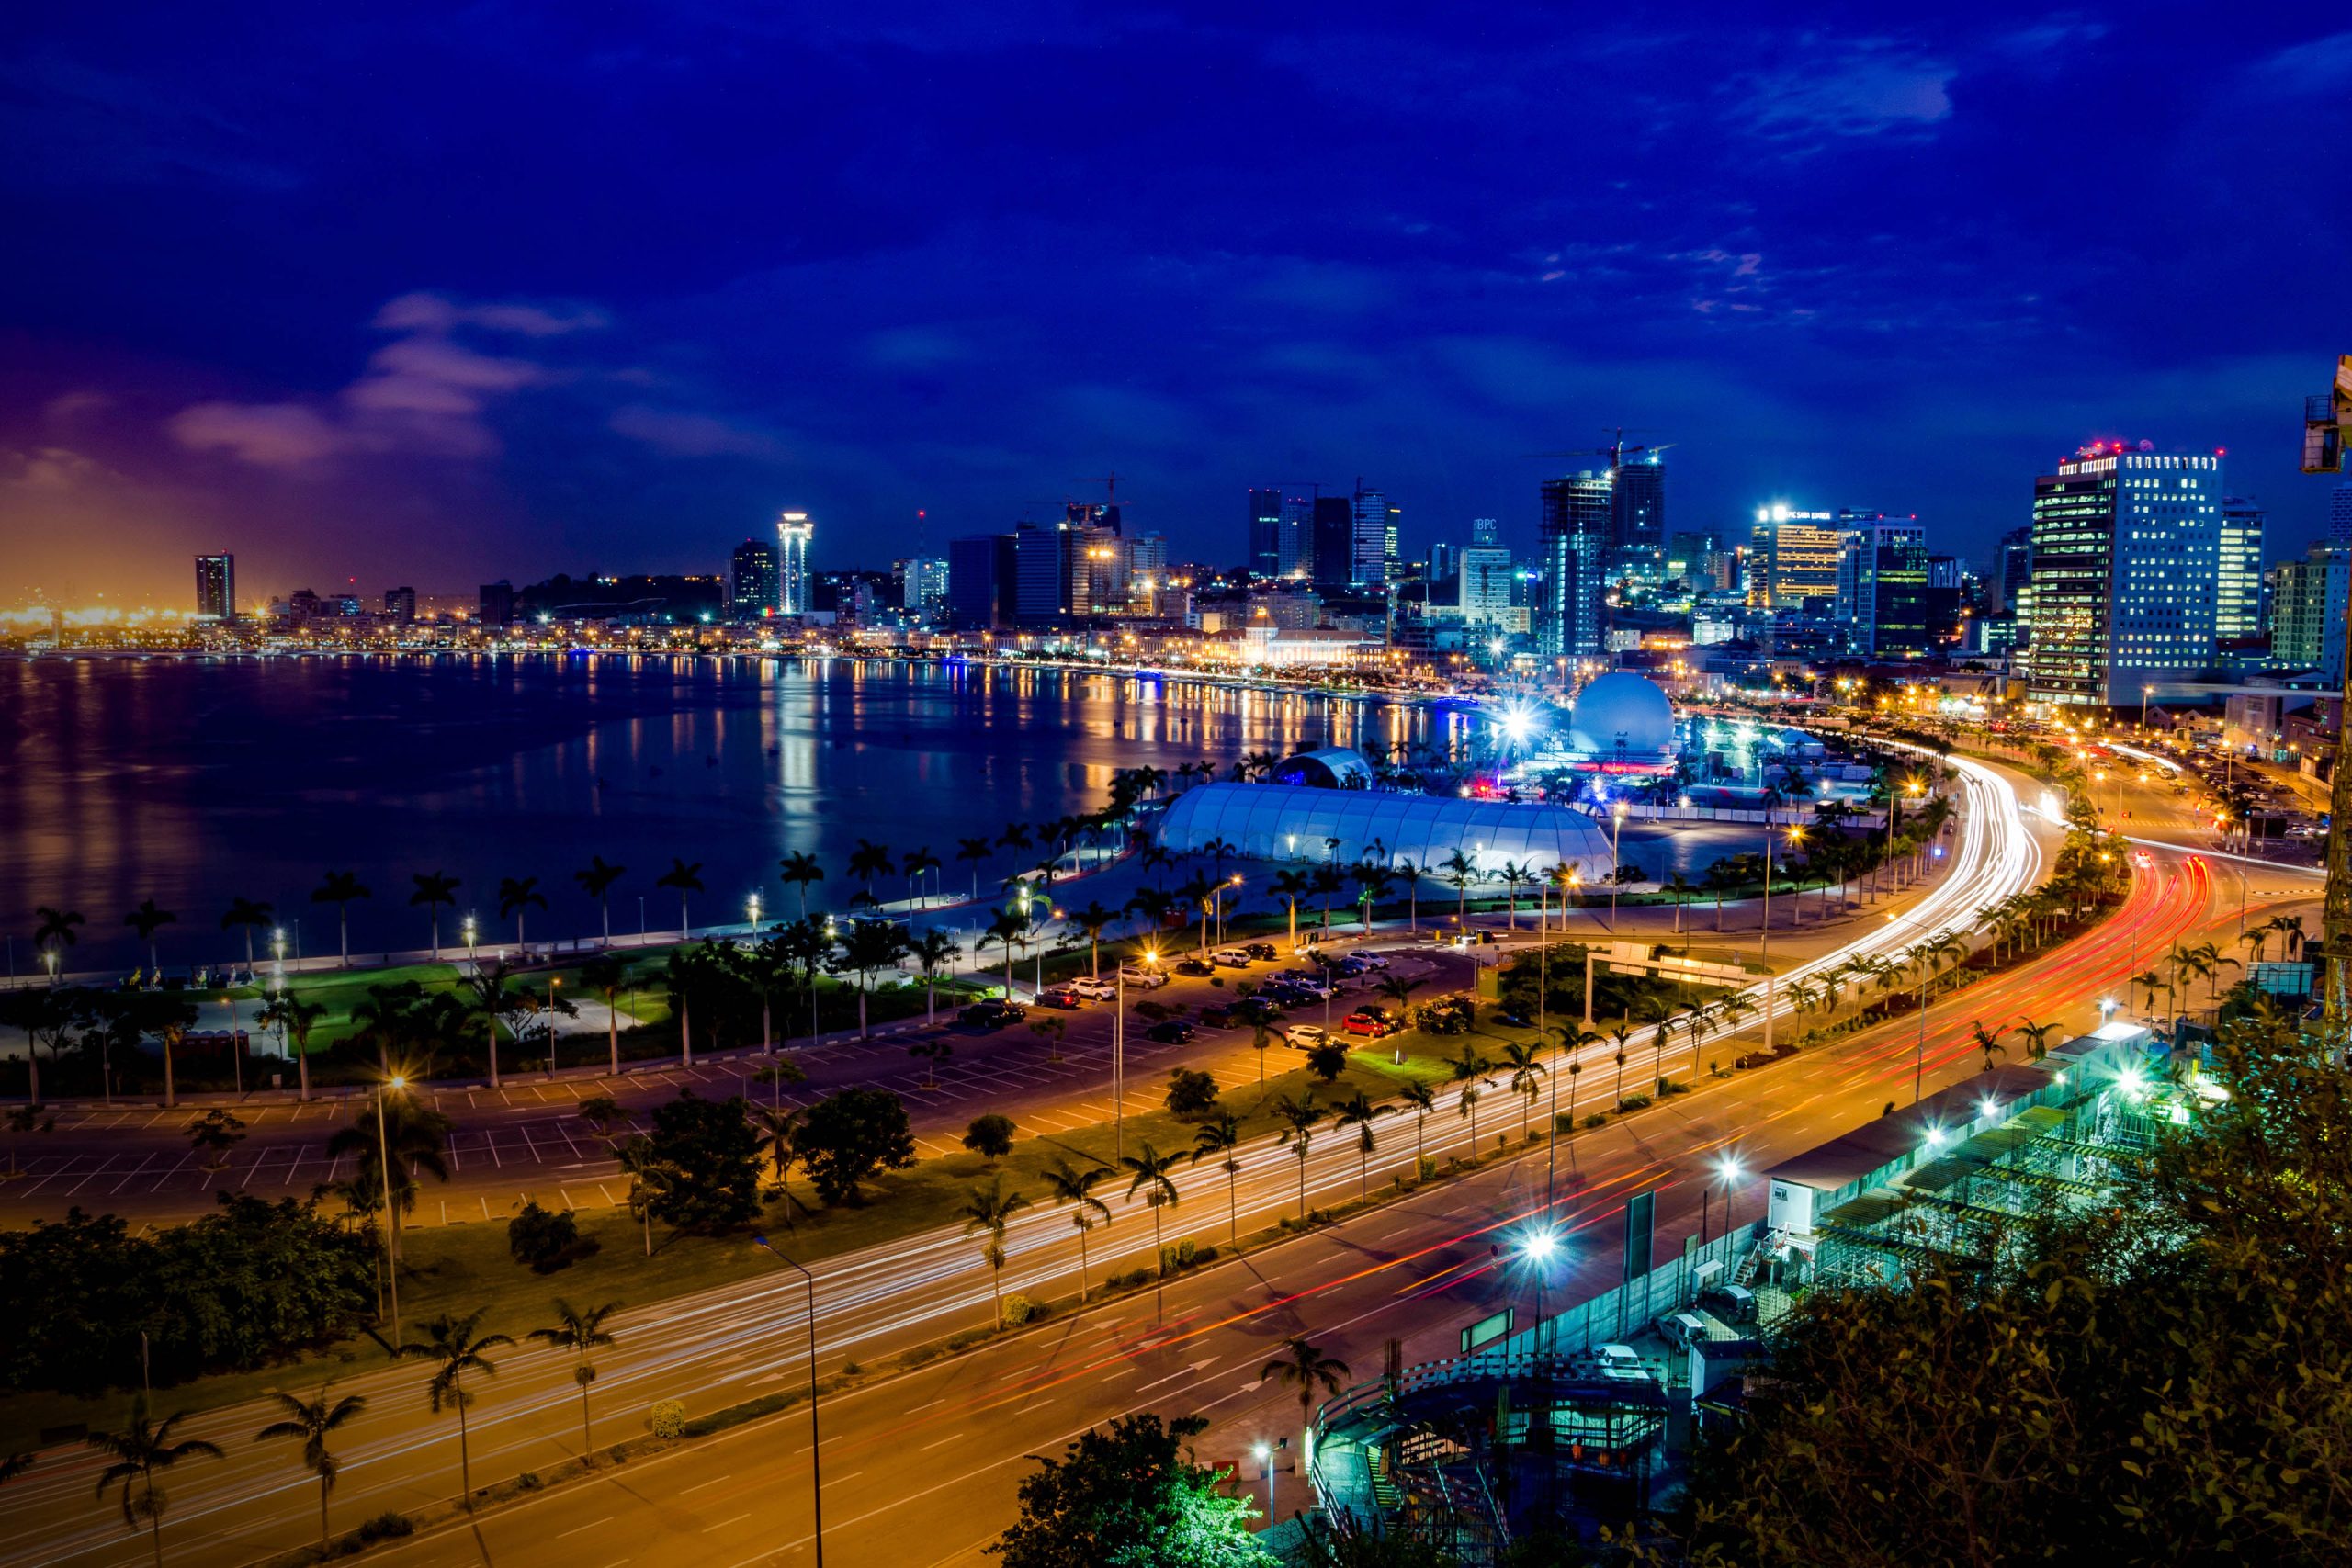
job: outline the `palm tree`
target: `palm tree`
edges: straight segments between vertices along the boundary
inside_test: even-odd
[[[1466,915],[1466,887],[1471,882],[1479,880],[1482,874],[1473,860],[1457,848],[1437,868],[1457,888],[1457,922]]]
[[[992,852],[991,841],[985,836],[970,838],[960,838],[956,859],[972,863],[972,900],[978,902],[979,896],[978,874],[978,867],[989,858]]]
[[[1403,1104],[1414,1112],[1416,1120],[1416,1153],[1415,1179],[1419,1181],[1424,1162],[1422,1150],[1426,1120],[1433,1111],[1435,1104],[1435,1093],[1429,1084],[1418,1079],[1408,1079],[1401,1086],[1398,1096]]]
[[[796,1159],[795,1136],[805,1115],[799,1108],[785,1108],[779,1104],[752,1108],[752,1120],[760,1143],[765,1145],[775,1173],[776,1195],[783,1200],[787,1225],[794,1224],[793,1200],[788,1188],[788,1170]],[[779,1095],[781,1083],[805,1081],[806,1073],[787,1059],[763,1069],[759,1078],[775,1086]]]
[[[501,1085],[498,1047],[498,1026],[501,1019],[514,1010],[515,998],[507,988],[512,971],[504,962],[494,962],[485,969],[478,965],[474,973],[461,979],[459,993],[468,1012],[481,1017],[486,1024],[490,1087],[496,1090]]]
[[[253,932],[255,929],[271,925],[274,912],[273,906],[266,901],[255,901],[240,897],[232,899],[232,904],[220,919],[220,930],[227,931],[240,926],[244,927],[248,970],[254,963]]]
[[[1698,885],[1692,883],[1678,869],[1670,875],[1666,884],[1666,889],[1673,898],[1675,906],[1675,931],[1679,934],[1682,931],[1683,910],[1688,898],[1700,890]]]
[[[894,968],[910,951],[903,929],[885,919],[854,920],[836,963],[837,970],[857,974],[860,1040],[868,1039],[867,995],[869,979],[878,971]]]
[[[1368,1158],[1377,1148],[1371,1123],[1379,1116],[1390,1113],[1394,1108],[1387,1105],[1372,1103],[1362,1089],[1358,1089],[1351,1097],[1336,1107],[1335,1127],[1343,1131],[1352,1126],[1358,1130],[1360,1174],[1360,1201],[1368,1201]]]
[[[515,919],[518,949],[526,948],[525,916],[528,908],[535,907],[543,910],[548,907],[547,897],[537,892],[537,877],[502,878],[497,890],[501,919],[511,918]]]
[[[2053,1022],[2038,1023],[2029,1022],[2018,1026],[2018,1032],[2027,1039],[2027,1060],[2040,1062],[2047,1056],[2049,1036],[2059,1031],[2060,1026]]]
[[[298,1066],[299,1098],[306,1102],[309,1098],[308,1064],[308,1043],[311,1031],[326,1014],[325,1004],[307,1001],[290,990],[279,993],[264,1010],[258,1021],[266,1027],[272,1024],[279,1025],[293,1043]]]
[[[612,945],[609,913],[609,892],[626,873],[627,866],[608,864],[598,855],[593,855],[590,865],[573,872],[574,878],[588,897],[599,903],[602,945],[608,948]]]
[[[935,984],[939,972],[952,965],[964,950],[943,931],[933,929],[922,932],[907,949],[908,954],[917,960],[924,978],[926,993],[926,1027],[935,1027]]]
[[[1278,1098],[1272,1108],[1276,1120],[1283,1123],[1284,1130],[1278,1141],[1279,1145],[1292,1147],[1297,1160],[1300,1219],[1303,1224],[1307,1213],[1306,1175],[1313,1128],[1324,1119],[1325,1111],[1315,1103],[1310,1090],[1305,1096]]]
[[[810,853],[797,851],[779,861],[779,877],[783,883],[797,890],[801,917],[805,920],[808,916],[808,889],[813,884],[823,881],[825,874],[820,863]]]
[[[620,1071],[617,1051],[617,1018],[616,998],[618,991],[626,987],[628,976],[628,963],[614,954],[604,953],[587,960],[582,966],[579,982],[582,987],[602,996],[608,1011],[609,1073],[616,1077]]]
[[[650,1224],[653,1210],[665,1196],[685,1183],[684,1172],[675,1164],[657,1156],[650,1138],[640,1134],[616,1142],[613,1151],[621,1172],[631,1179],[628,1202],[633,1217],[640,1219],[643,1228],[645,1256],[650,1258]]]
[[[322,1385],[317,1400],[308,1402],[278,1390],[270,1393],[284,1413],[282,1418],[267,1425],[255,1434],[254,1442],[265,1442],[279,1438],[299,1439],[302,1444],[301,1463],[319,1477],[322,1553],[331,1551],[328,1498],[340,1467],[327,1446],[327,1438],[363,1412],[368,1401],[363,1395],[347,1395],[329,1403],[329,1385]]]
[[[1177,1151],[1161,1156],[1148,1140],[1140,1145],[1136,1154],[1122,1157],[1119,1167],[1133,1177],[1126,1197],[1131,1203],[1141,1191],[1152,1212],[1156,1254],[1159,1278],[1165,1279],[1167,1258],[1162,1243],[1162,1210],[1177,1206],[1180,1194],[1167,1173],[1184,1156]]]
[[[1241,1142],[1238,1120],[1229,1111],[1221,1111],[1212,1120],[1197,1128],[1191,1161],[1196,1164],[1204,1157],[1216,1156],[1228,1179],[1229,1239],[1238,1245],[1238,1178],[1242,1168],[1236,1154]]]
[[[979,1231],[987,1235],[983,1257],[991,1269],[991,1282],[995,1306],[994,1326],[1001,1327],[1003,1323],[1001,1286],[1001,1271],[1007,1261],[1005,1245],[1007,1224],[1012,1215],[1029,1205],[1029,1200],[1018,1193],[1004,1193],[1001,1177],[996,1177],[986,1188],[973,1187],[963,1213],[965,1235]]]
[[[1072,1168],[1066,1160],[1058,1159],[1044,1172],[1055,1205],[1073,1204],[1072,1224],[1080,1234],[1081,1253],[1081,1304],[1086,1301],[1090,1288],[1089,1280],[1088,1236],[1095,1224],[1089,1213],[1101,1215],[1101,1223],[1107,1226],[1113,1218],[1106,1205],[1092,1194],[1092,1188],[1112,1174],[1108,1169],[1098,1168],[1080,1172]]]
[[[700,876],[702,863],[686,863],[681,858],[673,857],[673,867],[657,879],[656,886],[676,889],[679,895],[681,910],[681,942],[689,941],[691,937],[687,900],[689,893],[704,891],[705,886]]]
[[[42,953],[50,960],[52,984],[56,982],[61,956],[64,949],[75,944],[78,940],[74,931],[85,923],[85,917],[77,911],[62,911],[50,906],[40,906],[36,911],[38,919],[32,940],[36,951]]]
[[[1288,1339],[1285,1356],[1269,1361],[1261,1369],[1261,1380],[1274,1380],[1296,1391],[1302,1411],[1302,1426],[1310,1424],[1315,1393],[1318,1388],[1328,1396],[1337,1396],[1350,1372],[1346,1362],[1324,1355],[1302,1336]]]
[[[371,897],[371,890],[360,882],[355,873],[329,871],[323,876],[321,886],[311,891],[311,901],[314,903],[334,903],[338,907],[339,944],[342,967],[349,967],[347,922],[348,906],[353,901]]]
[[[1120,912],[1104,908],[1098,900],[1091,900],[1084,907],[1069,913],[1068,919],[1085,933],[1090,942],[1091,975],[1099,979],[1099,944],[1102,932],[1121,918]]]
[[[596,1368],[588,1360],[589,1351],[616,1343],[614,1336],[603,1328],[605,1319],[622,1304],[616,1301],[584,1311],[558,1297],[551,1303],[558,1320],[554,1325],[531,1329],[525,1337],[560,1349],[571,1349],[575,1355],[573,1377],[581,1396],[584,1462],[594,1464],[590,1419],[588,1388],[596,1377]]]
[[[1296,912],[1299,902],[1313,891],[1313,883],[1307,874],[1294,869],[1285,869],[1275,874],[1269,886],[1271,896],[1283,902],[1287,909],[1289,925],[1289,945],[1295,949],[1296,945]]]
[[[439,872],[412,874],[413,890],[408,903],[412,908],[421,905],[427,906],[431,926],[431,952],[433,962],[439,961],[438,911],[440,908],[453,904],[456,892],[460,885],[459,879]]]
[[[427,1385],[428,1408],[436,1416],[446,1407],[454,1407],[459,1419],[462,1504],[470,1513],[473,1504],[469,1474],[469,1453],[465,1411],[474,1397],[464,1390],[461,1378],[469,1371],[494,1377],[497,1368],[483,1352],[514,1343],[510,1336],[497,1334],[477,1337],[475,1332],[483,1314],[479,1310],[459,1318],[442,1314],[424,1325],[425,1339],[402,1344],[394,1353],[397,1358],[424,1359],[435,1363],[434,1374]]]
[[[161,926],[177,921],[176,913],[158,908],[152,897],[143,897],[138,907],[125,917],[123,924],[136,931],[140,940],[149,945],[151,966],[160,975],[160,960],[155,940]]]
[[[1529,1138],[1528,1121],[1533,1100],[1540,1092],[1546,1069],[1540,1059],[1538,1047],[1523,1042],[1507,1042],[1503,1047],[1504,1061],[1499,1065],[1510,1068],[1509,1089],[1522,1097],[1522,1143]]]
[[[1013,987],[1013,951],[1016,943],[1025,948],[1028,927],[1026,921],[1008,910],[1000,910],[990,920],[983,933],[983,941],[992,940],[1000,943],[1005,961],[1005,996],[1010,1000]]]
[[[847,861],[847,871],[860,881],[861,886],[870,893],[872,878],[879,874],[889,874],[894,865],[890,851],[886,845],[860,838]]]
[[[1973,1021],[1971,1028],[1974,1042],[1983,1053],[1985,1071],[1991,1071],[1996,1056],[2006,1055],[2006,1049],[1999,1042],[2007,1032],[2005,1028],[1987,1031],[1981,1021]]]
[[[1472,1156],[1476,1156],[1477,1145],[1476,1107],[1484,1089],[1490,1086],[1494,1063],[1477,1052],[1474,1046],[1465,1042],[1458,1056],[1449,1059],[1452,1081],[1460,1087],[1458,1104],[1459,1113],[1470,1122],[1472,1136]]]
[[[447,1155],[452,1122],[446,1114],[407,1095],[386,1095],[380,1121],[372,1106],[366,1106],[330,1137],[326,1148],[330,1160],[354,1156],[356,1173],[371,1183],[379,1183],[388,1173],[392,1186],[390,1199],[390,1252],[396,1262],[401,1256],[401,1217],[414,1208],[420,1171],[446,1183],[450,1179]]]
[[[163,1563],[159,1524],[169,1500],[156,1483],[155,1472],[192,1457],[222,1458],[221,1450],[203,1439],[174,1439],[173,1430],[187,1413],[177,1413],[151,1426],[146,1394],[134,1395],[129,1426],[123,1431],[91,1433],[85,1438],[87,1446],[114,1459],[98,1478],[96,1490],[102,1497],[110,1487],[120,1487],[120,1507],[127,1527],[135,1530],[142,1516],[149,1524],[156,1565]]]

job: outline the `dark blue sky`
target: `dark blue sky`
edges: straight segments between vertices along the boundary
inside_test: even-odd
[[[2300,402],[2351,344],[2352,27],[2327,6],[1678,6],[1185,7],[1109,17],[1082,5],[405,6],[351,21],[321,5],[16,6],[0,28],[0,603],[36,590],[185,596],[191,549],[234,547],[247,597],[303,583],[452,590],[560,569],[707,569],[786,505],[817,514],[821,565],[879,564],[912,549],[915,509],[929,508],[931,540],[1005,525],[1118,473],[1134,518],[1203,558],[1234,559],[1252,482],[1373,479],[1403,507],[1409,550],[1490,513],[1532,544],[1536,481],[1619,423],[1673,442],[1670,525],[1736,525],[1764,499],[1918,512],[1939,547],[1977,553],[2024,515],[2037,470],[2097,435],[2230,450],[2233,485],[2270,505],[2276,556],[2315,531],[2324,485],[2295,473]]]

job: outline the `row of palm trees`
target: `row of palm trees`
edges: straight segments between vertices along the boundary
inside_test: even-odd
[[[146,1394],[136,1395],[123,1430],[91,1434],[85,1441],[111,1460],[97,1478],[97,1495],[116,1492],[127,1528],[149,1529],[156,1564],[163,1564],[162,1519],[169,1503],[160,1477],[187,1461],[226,1457],[216,1442],[178,1435],[185,1411],[153,1421]],[[424,1338],[401,1344],[393,1356],[426,1361],[433,1369],[424,1392],[432,1413],[454,1412],[458,1417],[462,1503],[469,1511],[473,1505],[466,1412],[478,1397],[465,1383],[494,1376],[499,1368],[488,1353],[516,1343],[510,1335],[480,1332],[482,1311],[460,1316],[439,1315],[423,1328]],[[329,1383],[310,1400],[277,1390],[271,1394],[281,1414],[254,1435],[254,1443],[299,1443],[300,1464],[318,1479],[322,1552],[333,1552],[328,1501],[342,1467],[330,1440],[366,1411],[369,1401],[361,1394],[334,1395]],[[588,1390],[597,1375],[590,1353],[616,1342],[605,1323],[620,1303],[582,1310],[560,1298],[552,1303],[554,1324],[530,1330],[525,1337],[572,1354],[581,1404],[583,1461],[594,1464]]]

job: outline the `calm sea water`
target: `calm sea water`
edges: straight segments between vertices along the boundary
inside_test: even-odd
[[[1468,722],[1458,711],[1154,679],[895,662],[550,657],[498,659],[53,660],[0,665],[0,923],[24,972],[37,905],[77,909],[88,917],[72,966],[130,965],[140,953],[121,917],[146,896],[180,916],[162,938],[166,964],[218,959],[243,949],[218,923],[232,896],[271,901],[308,954],[334,950],[334,908],[309,900],[325,869],[355,870],[375,895],[351,908],[354,952],[424,946],[426,912],[408,907],[412,873],[447,871],[463,882],[456,908],[505,937],[494,895],[501,877],[536,876],[553,908],[530,915],[532,938],[591,934],[596,911],[571,877],[595,853],[629,870],[611,897],[616,931],[638,929],[639,896],[653,928],[675,927],[675,896],[652,885],[674,856],[704,863],[695,920],[736,920],[755,888],[775,911],[789,908],[775,862],[795,850],[820,857],[836,901],[852,888],[842,863],[861,837],[902,853],[925,845],[947,863],[945,886],[969,886],[957,839],[1100,807],[1114,769],[1335,745],[1429,739]]]

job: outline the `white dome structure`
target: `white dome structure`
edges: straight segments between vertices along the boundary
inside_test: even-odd
[[[1661,687],[1641,675],[1622,671],[1603,675],[1584,686],[1571,705],[1571,750],[1593,760],[1658,763],[1671,757],[1676,750],[1675,723],[1670,703]]]
[[[1481,871],[1490,873],[1513,861],[1540,873],[1556,865],[1575,865],[1590,880],[1605,875],[1612,859],[1610,835],[1592,818],[1557,806],[1283,784],[1216,784],[1188,788],[1167,807],[1156,828],[1160,847],[1177,854],[1198,854],[1219,840],[1241,856],[1265,860],[1371,861],[1393,869],[1409,864],[1433,873],[1458,852]]]

